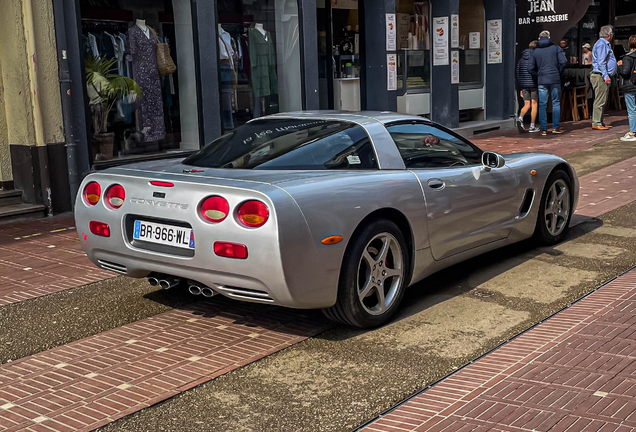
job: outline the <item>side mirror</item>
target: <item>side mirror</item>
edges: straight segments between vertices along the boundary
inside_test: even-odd
[[[490,169],[503,167],[505,165],[505,161],[503,157],[497,153],[493,152],[486,152],[488,151],[482,153],[482,163],[485,169],[489,171]]]

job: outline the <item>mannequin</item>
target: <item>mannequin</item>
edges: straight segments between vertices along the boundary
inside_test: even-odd
[[[255,28],[264,36],[266,36],[266,32],[262,23],[255,23]]]
[[[146,26],[145,21],[146,20],[137,19],[136,22],[136,24],[142,31],[147,38],[150,38],[150,31],[148,27]]]
[[[248,41],[250,61],[250,78],[254,103],[253,117],[257,118],[261,116],[269,114],[270,104],[270,96],[278,94],[278,84],[276,66],[276,54],[272,39],[269,32],[265,30],[262,23],[255,23],[254,28],[250,29],[248,33]]]

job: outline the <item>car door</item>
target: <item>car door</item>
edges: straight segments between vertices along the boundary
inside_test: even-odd
[[[395,142],[407,168],[415,174],[420,181],[426,201],[427,223],[431,249],[434,259],[439,260],[497,240],[505,239],[510,233],[513,221],[518,214],[518,204],[516,200],[516,178],[511,169],[506,166],[499,168],[485,168],[481,162],[482,151],[461,137],[449,131],[428,123],[411,122],[388,125],[387,129]]]

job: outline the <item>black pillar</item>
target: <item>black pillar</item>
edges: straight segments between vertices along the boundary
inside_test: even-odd
[[[484,0],[485,14],[486,21],[500,19],[502,20],[502,63],[494,64],[486,64],[485,95],[485,113],[486,119],[506,119],[514,115],[515,107],[515,84],[514,80],[515,72],[515,12],[515,0]],[[521,51],[526,47],[519,47]],[[486,33],[486,42],[488,36]]]
[[[363,110],[397,111],[397,91],[387,91],[387,62],[386,39],[386,13],[396,14],[396,0],[364,0],[359,2],[359,17],[361,25],[360,50],[361,76],[361,106]]]
[[[201,145],[205,145],[222,135],[221,118],[220,87],[218,67],[218,33],[216,1],[210,1],[192,0],[192,7],[193,31],[195,50],[195,62],[197,81],[199,134]]]
[[[302,34],[301,53],[302,57],[301,72],[303,75],[303,107],[307,110],[316,110],[320,109],[319,86],[318,43],[318,40],[316,0],[305,0],[300,2],[300,26]]]
[[[431,119],[436,122],[450,128],[455,128],[459,126],[459,97],[457,84],[451,84],[451,77],[450,20],[450,14],[459,14],[459,0],[432,0],[431,5],[432,10],[431,29],[431,90]],[[447,49],[448,57],[448,61],[447,65],[435,65],[434,60],[435,53],[434,38],[435,29],[434,24],[437,17],[447,17],[448,44]]]

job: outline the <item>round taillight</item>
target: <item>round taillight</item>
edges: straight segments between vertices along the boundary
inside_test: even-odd
[[[101,188],[98,182],[89,182],[85,187],[83,195],[85,201],[88,205],[92,206],[96,205],[99,201],[101,196]]]
[[[252,200],[244,203],[239,207],[238,216],[239,221],[244,225],[251,228],[255,228],[263,226],[267,221],[269,217],[269,209],[265,204],[259,201]]]
[[[110,207],[114,209],[118,209],[124,204],[125,200],[125,191],[122,185],[116,184],[108,188],[105,197],[106,201]]]
[[[215,223],[218,223],[226,219],[229,213],[229,203],[225,198],[218,196],[213,196],[207,198],[202,201],[199,207],[199,213],[204,220]]]

